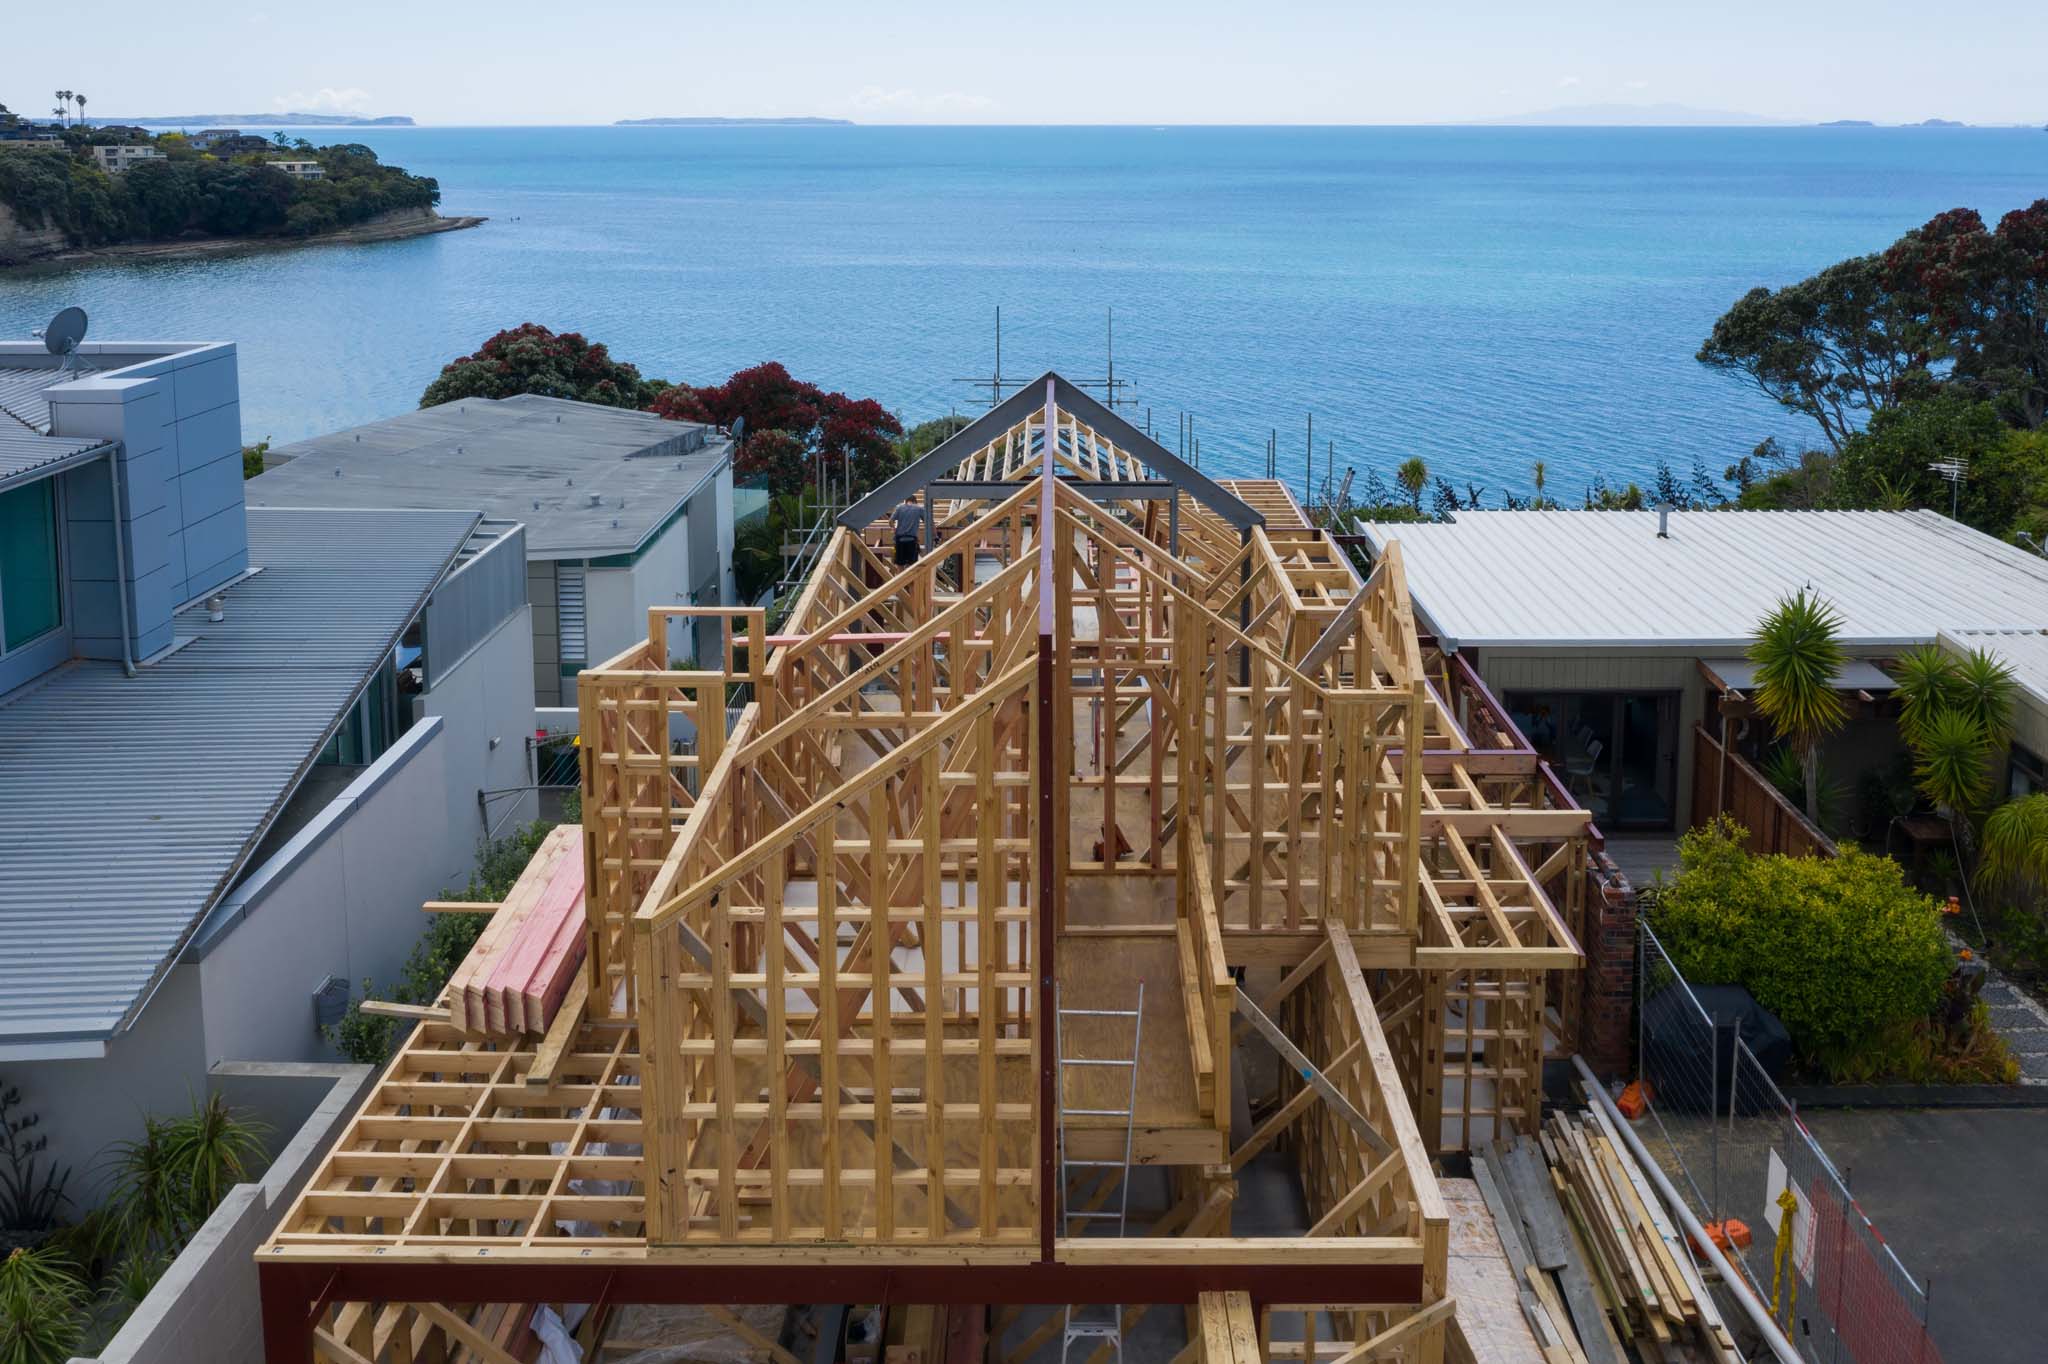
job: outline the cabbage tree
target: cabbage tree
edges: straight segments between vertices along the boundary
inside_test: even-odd
[[[1754,696],[1756,706],[1777,732],[1800,755],[1804,776],[1804,804],[1808,819],[1819,822],[1819,751],[1822,741],[1846,722],[1847,712],[1835,683],[1847,659],[1837,638],[1840,616],[1815,594],[1803,589],[1785,599],[1759,624],[1748,654],[1757,669]]]

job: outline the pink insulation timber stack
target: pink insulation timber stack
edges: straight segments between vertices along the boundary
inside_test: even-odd
[[[468,1032],[502,1037],[546,1031],[585,957],[584,870],[580,833],[574,826],[561,826],[549,833],[450,982],[447,996],[450,1022]]]

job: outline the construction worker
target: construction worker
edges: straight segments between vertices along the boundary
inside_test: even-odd
[[[915,564],[921,555],[921,533],[924,520],[924,511],[916,502],[907,497],[893,512],[895,564],[900,568],[906,568]]]

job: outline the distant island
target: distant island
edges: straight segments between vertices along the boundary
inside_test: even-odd
[[[1937,118],[1929,118],[1916,123],[1906,124],[1901,126],[1912,127],[1937,128],[1962,128],[1969,125],[1959,121]]]
[[[208,127],[244,125],[262,127],[366,127],[417,126],[411,116],[369,116],[288,112],[273,113],[233,113],[166,116],[93,117],[88,124],[97,127],[127,125],[150,127]]]
[[[1571,127],[1698,127],[1787,126],[1791,121],[1735,111],[1698,108],[1669,102],[1648,104],[1606,103],[1563,106],[1533,112],[1476,120],[1480,124],[1496,126]]]
[[[1873,121],[1861,119],[1839,119],[1821,122],[1818,126],[1823,127],[1850,127],[1867,128],[1877,126]]]
[[[705,117],[655,117],[616,120],[613,126],[703,126],[707,127],[788,126],[856,126],[851,120],[814,117],[761,118]]]

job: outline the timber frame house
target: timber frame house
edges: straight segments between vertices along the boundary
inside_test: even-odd
[[[1187,1310],[1192,1352],[1207,1360],[1443,1360],[1449,1221],[1431,1159],[1506,1131],[1538,1131],[1544,1046],[1570,1046],[1591,826],[1470,677],[1418,641],[1396,544],[1364,579],[1276,482],[1211,480],[1051,373],[850,508],[778,634],[758,609],[656,609],[644,642],[579,679],[588,950],[583,978],[547,1035],[480,1040],[441,1020],[419,1023],[258,1257],[270,1360],[505,1359],[471,1314],[478,1304],[587,1303],[586,1337],[610,1308],[631,1303],[1127,1304]],[[1055,1059],[1044,1023],[1056,1002],[1128,1009],[1137,979],[1148,984],[1133,1159],[1171,1182],[1170,1206],[1145,1233],[1110,1242],[1065,1219],[1109,1197],[1109,1186],[1058,1188]],[[1290,1158],[1308,1213],[1297,1235],[1232,1236],[1237,1171],[1270,1147]],[[1283,1056],[1276,1103],[1233,1145],[1239,1042]],[[913,568],[886,563],[887,512],[907,494],[922,498],[933,546]],[[676,671],[668,632],[709,614],[724,628],[720,666]],[[1074,1116],[1064,1134],[1070,1154],[1121,1154],[1124,1134]],[[1273,1339],[1271,1312],[1305,1305],[1338,1336]],[[1072,1077],[1064,1107],[1104,1108]]]

